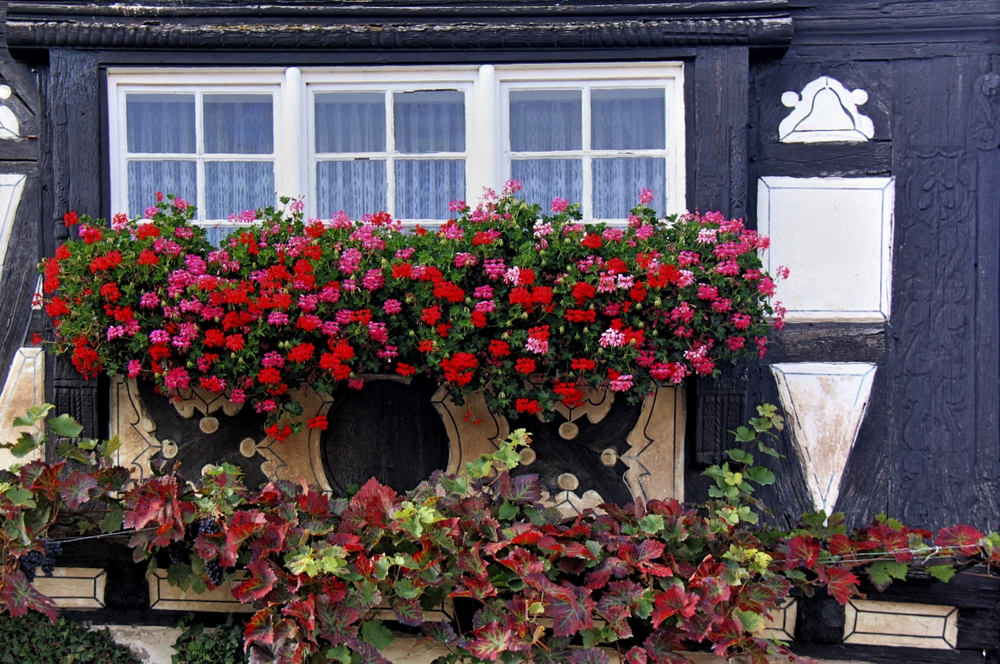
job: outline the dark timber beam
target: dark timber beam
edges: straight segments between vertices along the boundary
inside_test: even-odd
[[[239,49],[268,50],[328,49],[421,50],[506,49],[651,48],[718,45],[785,46],[791,41],[792,25],[784,0],[689,2],[451,2],[407,2],[384,0],[377,2],[278,2],[248,5],[201,1],[184,3],[150,2],[132,4],[56,2],[46,3],[9,3],[6,30],[9,45],[14,48],[184,49]]]

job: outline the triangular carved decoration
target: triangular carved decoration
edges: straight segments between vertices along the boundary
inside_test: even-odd
[[[793,109],[778,127],[779,141],[786,143],[845,142],[864,142],[874,137],[874,128],[872,120],[858,111],[857,107],[866,103],[868,99],[868,93],[860,88],[849,92],[838,80],[824,76],[807,84],[800,95],[793,91],[786,91],[781,98],[782,104]]]
[[[866,411],[876,370],[875,365],[862,363],[788,363],[771,365],[771,369],[776,381],[792,439],[798,451],[815,509],[831,514],[836,505],[843,473]]]

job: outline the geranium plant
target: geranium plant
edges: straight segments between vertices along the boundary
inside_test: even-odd
[[[167,196],[139,220],[117,215],[111,224],[67,214],[67,223],[80,223],[79,239],[64,243],[43,265],[48,312],[55,322],[57,351],[70,353],[77,369],[91,377],[99,372],[153,380],[169,395],[199,386],[268,413],[269,434],[281,439],[299,425],[300,410],[291,393],[302,383],[330,393],[343,384],[360,389],[367,374],[426,374],[447,385],[458,399],[473,390],[484,390],[489,407],[502,414],[549,412],[558,402],[576,406],[586,385],[609,388],[636,401],[663,384],[680,383],[688,374],[712,375],[718,363],[748,352],[764,352],[770,316],[783,312],[769,303],[776,277],[764,272],[758,253],[768,240],[717,213],[657,219],[645,190],[625,227],[581,224],[579,208],[556,198],[549,214],[516,198],[519,184],[511,181],[499,197],[489,192],[475,209],[453,202],[456,217],[436,229],[406,228],[382,212],[353,222],[341,214],[331,220],[303,219],[301,203],[286,201],[286,209],[243,213],[238,220],[248,222],[212,248],[200,228],[191,224],[192,209],[185,201]]]

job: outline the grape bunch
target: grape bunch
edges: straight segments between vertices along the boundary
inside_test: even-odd
[[[217,586],[221,584],[223,579],[224,571],[220,565],[218,559],[215,559],[205,562],[205,571],[208,578],[212,585]],[[202,519],[198,524],[198,535],[213,535],[221,532],[221,528],[215,519]]]
[[[221,529],[218,523],[215,519],[201,519],[198,524],[198,534],[203,535],[211,535],[220,533]]]
[[[172,541],[165,549],[170,563],[171,565],[184,563],[186,561],[188,550],[187,542],[183,541]]]
[[[32,550],[20,557],[19,562],[20,569],[25,575],[29,582],[33,582],[36,577],[36,572],[39,567],[46,577],[52,577],[55,566],[55,558],[62,554],[62,548],[59,542],[47,540],[42,540],[44,548],[44,553],[36,550]]]
[[[205,562],[205,570],[209,580],[215,586],[221,585],[224,573],[223,569],[220,565],[218,559],[215,559]]]

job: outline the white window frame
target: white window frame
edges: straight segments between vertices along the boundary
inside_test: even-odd
[[[288,115],[287,104],[292,96],[289,77],[284,69],[263,68],[224,71],[193,71],[189,69],[122,70],[112,69],[108,71],[111,198],[113,212],[129,211],[127,162],[134,160],[195,161],[198,169],[198,223],[207,226],[230,225],[228,219],[206,219],[204,163],[211,161],[274,161],[276,192],[293,184],[286,171],[298,156],[289,154],[291,145],[297,145],[300,137],[288,135],[290,129],[296,130],[295,124],[283,121]],[[226,94],[271,94],[274,101],[273,123],[274,148],[271,154],[216,154],[204,152],[202,98],[206,94]],[[183,154],[127,153],[126,98],[127,93],[194,94],[196,99],[195,110],[196,152]],[[152,205],[153,201],[143,201],[142,205]]]
[[[395,162],[405,160],[463,160],[466,164],[466,199],[473,200],[472,192],[480,192],[483,185],[470,179],[471,162],[470,149],[476,115],[477,67],[389,68],[369,69],[345,68],[311,69],[302,73],[302,82],[305,90],[302,123],[306,130],[308,192],[313,195],[306,196],[306,209],[308,216],[318,216],[316,175],[319,161],[344,161],[360,158],[386,159],[387,210],[395,219]],[[465,152],[416,153],[399,153],[395,149],[394,115],[391,100],[394,93],[454,90],[464,93],[465,107]],[[332,92],[342,93],[359,92],[378,92],[386,94],[386,148],[385,152],[361,153],[317,153],[315,149],[315,95]],[[400,219],[406,224],[427,224],[429,220],[414,220]]]
[[[660,157],[666,160],[664,190],[667,215],[685,212],[685,133],[683,91],[683,64],[674,62],[666,63],[631,63],[568,65],[508,65],[496,67],[497,98],[500,111],[501,171],[505,180],[510,178],[512,157],[583,159],[583,190],[582,213],[586,221],[594,221],[592,213],[593,199],[592,159],[604,157]],[[665,88],[665,145],[663,149],[623,150],[591,150],[590,93],[595,89],[658,88]],[[508,128],[509,122],[509,95],[512,90],[582,90],[582,149],[562,152],[511,152]],[[600,219],[610,223],[626,221],[622,219]],[[639,194],[635,191],[636,203]]]
[[[108,73],[109,144],[112,212],[128,211],[127,161],[127,145],[125,95],[131,92],[162,93],[182,92],[209,93],[269,93],[274,95],[274,155],[224,155],[226,161],[274,159],[276,194],[305,200],[307,216],[316,216],[316,163],[321,160],[371,157],[375,154],[316,155],[313,98],[322,92],[402,92],[432,90],[461,90],[466,96],[466,149],[464,153],[432,153],[402,157],[425,159],[466,159],[466,200],[473,203],[481,197],[484,186],[498,191],[509,177],[511,156],[507,129],[509,92],[518,89],[584,89],[584,151],[573,151],[573,158],[584,157],[583,214],[590,222],[592,185],[590,163],[592,158],[614,156],[654,156],[666,159],[666,214],[673,214],[685,211],[685,112],[682,62],[643,62],[639,63],[451,66],[421,66],[298,68],[109,68]],[[666,144],[663,150],[590,150],[589,91],[595,88],[638,88],[662,87],[666,89]],[[220,157],[202,153],[201,104],[195,106],[198,137],[197,153],[189,155],[163,155],[164,159],[196,160],[199,165],[198,210],[205,208],[203,163]],[[387,211],[394,212],[395,201],[392,162],[401,156],[392,152],[393,129],[391,107],[387,106],[387,151],[374,156],[387,159]],[[197,222],[205,226],[231,225],[228,220],[206,220],[200,210]]]

